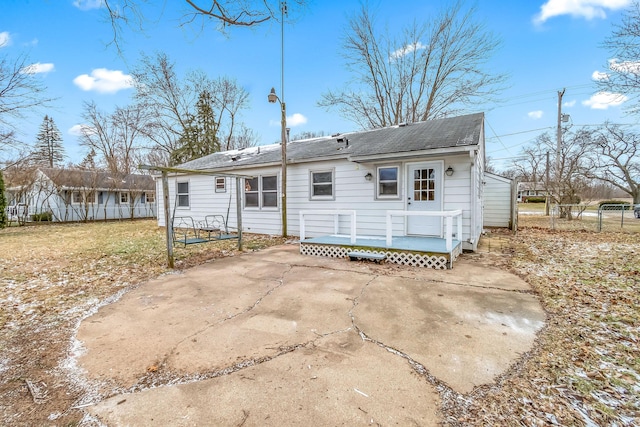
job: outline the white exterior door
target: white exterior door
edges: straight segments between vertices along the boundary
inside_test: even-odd
[[[443,169],[442,162],[427,162],[423,163],[412,164],[408,166],[407,181],[407,211],[441,211],[443,199],[442,194],[443,182],[442,171]],[[407,216],[407,234],[413,235],[442,236],[442,217],[418,216]]]

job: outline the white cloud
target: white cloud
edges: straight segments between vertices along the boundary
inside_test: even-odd
[[[581,17],[590,20],[596,18],[606,19],[606,11],[623,9],[631,4],[631,0],[547,0],[541,7],[540,12],[534,16],[533,21],[537,24],[541,24],[554,17],[564,15],[570,15],[574,17]]]
[[[536,120],[542,118],[543,114],[543,111],[541,110],[535,110],[537,111],[532,111],[528,113],[528,117],[533,119]]]
[[[609,65],[610,69],[617,72],[624,73],[636,74],[636,75],[640,74],[640,61],[627,61],[619,62],[616,58],[609,60]]]
[[[90,75],[84,74],[76,77],[72,82],[85,91],[96,91],[100,93],[115,93],[121,90],[131,88],[133,85],[132,77],[129,75],[125,75],[121,70],[108,70],[104,68],[93,69]]]
[[[571,107],[575,106],[576,102],[575,100],[571,100],[573,101],[568,101],[563,103],[563,106],[567,107]]]
[[[88,125],[82,124],[77,124],[68,129],[68,133],[71,135],[79,137],[84,135],[87,134],[94,134],[95,132],[94,128]]]
[[[291,127],[300,126],[298,125],[306,124],[307,122],[307,118],[303,115],[299,113],[295,113],[288,117],[287,118],[287,125]]]
[[[73,3],[74,6],[81,10],[86,10],[97,9],[101,7],[104,3],[103,0],[75,0]]]
[[[4,47],[9,46],[11,42],[11,38],[9,33],[5,31],[6,32],[0,32],[0,48]]]
[[[609,78],[609,74],[605,72],[601,72],[596,70],[596,71],[593,72],[591,77],[592,77],[593,80],[598,81],[608,80]]]
[[[50,72],[54,70],[54,63],[35,63],[24,67],[21,71],[21,73],[26,74],[45,74]]]
[[[588,100],[582,101],[582,104],[589,107],[593,109],[598,109],[602,110],[617,106],[623,103],[628,100],[628,97],[622,94],[613,93],[604,91],[595,94],[591,96]]]
[[[418,41],[411,44],[409,44],[391,53],[390,56],[391,59],[396,59],[406,55],[415,52],[413,51],[421,50],[427,47]]]

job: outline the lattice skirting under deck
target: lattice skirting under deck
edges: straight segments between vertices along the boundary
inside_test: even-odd
[[[449,260],[447,254],[433,254],[395,251],[375,250],[366,250],[359,248],[358,251],[375,254],[383,254],[387,256],[386,261],[392,263],[403,265],[441,269],[447,269],[449,266]],[[346,247],[334,245],[308,244],[300,243],[300,253],[304,255],[321,256],[335,258],[347,258],[349,252],[353,251],[353,247]],[[460,253],[459,245],[452,253],[453,260],[455,260]]]

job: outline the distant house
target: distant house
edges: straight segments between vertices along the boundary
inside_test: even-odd
[[[136,174],[114,175],[107,172],[84,170],[40,167],[27,170],[13,170],[6,173],[6,188],[9,219],[35,220],[66,221],[82,221],[156,217],[155,182],[151,176]]]
[[[527,202],[528,197],[546,197],[547,193],[544,183],[540,182],[518,182],[517,189],[517,202]]]
[[[287,214],[288,234],[301,237],[303,249],[313,243],[310,238],[332,235],[351,236],[352,241],[368,236],[388,243],[385,249],[374,249],[397,258],[402,258],[391,253],[391,240],[405,237],[420,238],[449,239],[447,253],[451,260],[463,250],[476,250],[483,226],[484,174],[485,153],[484,142],[484,114],[478,114],[399,125],[375,130],[354,132],[287,143]],[[230,227],[237,227],[237,206],[241,209],[242,229],[247,232],[270,234],[282,234],[281,145],[270,145],[216,153],[180,165],[168,177],[169,212],[175,217],[189,216],[197,222],[212,214],[224,214]],[[166,225],[162,196],[159,196],[158,224]],[[316,249],[341,256],[346,252],[334,249]],[[238,191],[233,174],[243,175]],[[161,180],[157,181],[157,193],[162,194]],[[365,247],[359,242],[352,247]],[[241,194],[237,204],[236,194]]]

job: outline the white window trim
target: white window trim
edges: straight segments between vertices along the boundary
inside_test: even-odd
[[[176,180],[176,187],[175,185],[176,197],[175,203],[176,205],[176,209],[183,209],[187,210],[190,209],[191,201],[190,192],[191,194],[191,188],[190,181],[188,180]],[[188,199],[188,204],[185,206],[181,206],[179,203],[181,194],[182,195],[186,195]],[[187,193],[179,193],[179,184],[184,184],[186,183],[187,185],[187,189],[188,189]]]
[[[119,192],[118,193],[118,204],[127,204],[131,203],[131,194],[130,196],[129,192],[124,191],[121,191]],[[122,196],[124,194],[128,195],[127,196],[126,201],[123,201]]]
[[[74,190],[72,191],[71,192],[71,204],[74,205],[79,205],[83,204],[84,197],[83,199],[82,195],[82,192],[78,190]],[[80,196],[80,201],[76,201],[75,198],[76,194]]]
[[[224,177],[214,177],[214,189],[216,193],[226,193],[227,191],[227,187],[226,182],[227,184],[227,179]],[[223,188],[218,188],[218,183],[220,179],[223,184]]]
[[[155,203],[155,192],[151,191],[150,192],[146,192],[144,193],[145,197],[145,203]],[[152,200],[150,202],[149,198],[149,194],[150,195],[152,196]]]
[[[402,186],[401,165],[397,164],[386,164],[382,165],[377,165],[375,171],[375,196],[376,200],[400,200],[402,193]],[[397,175],[396,179],[397,183],[397,191],[395,195],[380,194],[380,170],[386,168],[397,168]]]
[[[336,188],[335,171],[335,167],[330,169],[325,169],[309,170],[309,201],[319,201],[336,200]],[[331,173],[331,182],[332,194],[329,196],[314,196],[313,193],[314,184],[313,183],[313,175],[316,173],[327,173],[327,172]]]

